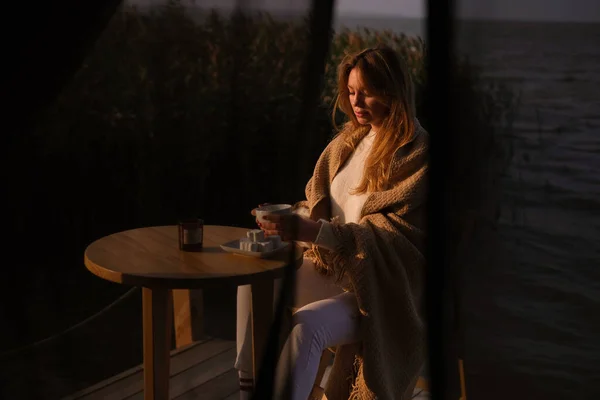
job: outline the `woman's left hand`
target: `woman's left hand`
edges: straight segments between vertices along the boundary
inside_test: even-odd
[[[287,214],[283,215],[273,214],[269,214],[262,217],[269,222],[261,224],[261,227],[267,236],[274,235],[280,235],[283,241],[288,241],[292,240],[307,242],[314,242],[316,239],[322,223],[313,221],[309,219],[303,218],[296,214]]]

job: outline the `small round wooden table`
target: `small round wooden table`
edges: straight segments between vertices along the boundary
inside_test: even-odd
[[[86,248],[84,261],[88,270],[101,278],[118,283],[143,287],[143,296],[144,400],[169,400],[169,373],[173,303],[173,292],[182,291],[173,289],[200,289],[212,286],[219,287],[226,285],[252,285],[252,313],[254,376],[256,380],[259,357],[262,356],[272,318],[273,306],[273,287],[274,279],[282,277],[292,255],[286,250],[269,259],[254,258],[228,253],[221,249],[220,245],[245,236],[247,229],[221,226],[204,226],[204,244],[202,252],[185,252],[179,250],[177,226],[163,226],[130,230],[110,235],[96,241]],[[302,253],[299,248],[291,246],[296,268],[302,264]]]

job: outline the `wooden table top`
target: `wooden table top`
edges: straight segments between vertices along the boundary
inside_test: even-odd
[[[289,264],[290,251],[286,250],[269,259],[256,258],[229,253],[221,249],[220,245],[245,236],[248,229],[206,225],[204,229],[204,243],[202,252],[185,252],[178,249],[178,226],[164,226],[135,229],[113,234],[99,239],[87,247],[84,258],[85,265],[90,272],[104,279],[118,283],[149,287],[166,287],[175,289],[194,288],[201,288],[213,285],[245,285],[261,279],[282,278],[285,266]],[[291,246],[294,251],[295,266],[299,267],[302,262],[302,252],[300,248]]]

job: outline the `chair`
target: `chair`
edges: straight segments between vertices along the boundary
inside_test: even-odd
[[[464,372],[464,362],[462,359],[458,359],[458,368],[460,384],[460,390],[461,394],[458,400],[467,400],[466,393],[466,388]],[[416,388],[421,389],[427,392],[430,391],[429,387],[429,383],[426,377],[420,376],[415,387]]]
[[[324,376],[327,366],[329,366],[335,354],[335,349],[331,348],[327,348],[322,354],[319,367],[315,381],[313,391],[313,393],[322,393],[322,388],[320,391],[320,384]],[[458,368],[460,383],[460,390],[461,394],[459,400],[467,400],[466,393],[466,388],[464,372],[464,362],[462,359],[458,359]],[[420,376],[415,387],[416,388],[429,392],[429,383],[426,377]]]

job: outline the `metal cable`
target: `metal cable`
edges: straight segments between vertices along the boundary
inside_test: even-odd
[[[13,349],[8,350],[0,354],[0,360],[7,357],[38,346],[49,342],[84,325],[100,316],[128,297],[136,291],[137,291],[138,287],[134,287],[121,296],[98,312],[78,323],[58,333],[38,341]]]

